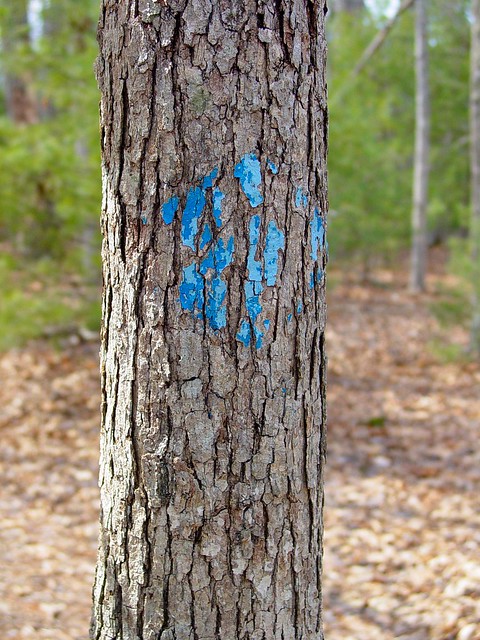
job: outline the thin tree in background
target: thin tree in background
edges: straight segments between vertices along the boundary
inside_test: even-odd
[[[101,533],[94,596],[91,639],[158,640],[252,640],[256,638],[318,640],[323,639],[321,613],[322,508],[325,447],[325,241],[327,120],[324,23],[327,6],[323,0],[178,0],[160,3],[103,0],[99,31],[100,53],[97,70],[101,93],[104,204],[102,217],[104,281],[102,359],[103,419],[101,439]]]
[[[427,12],[427,0],[416,0],[415,39],[416,98],[416,120],[413,189],[411,266],[410,275],[410,288],[412,292],[422,292],[425,288],[425,281],[427,261],[427,215],[429,163],[430,129],[430,103],[428,55]]]
[[[471,330],[471,350],[480,356],[480,0],[472,0],[471,54],[470,106],[470,141],[471,163],[471,238],[473,271],[473,314]]]
[[[15,68],[16,54],[17,50],[23,47],[30,47],[30,38],[28,16],[29,4],[28,0],[15,0],[11,2],[1,2],[0,6],[5,12],[5,28],[1,40],[2,52],[5,60],[10,60],[12,64],[5,74],[5,102],[7,114],[11,121],[20,125],[28,125],[38,121],[38,103],[28,73],[23,69],[21,73]]]

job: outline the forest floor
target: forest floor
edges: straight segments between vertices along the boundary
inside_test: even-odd
[[[329,443],[325,520],[324,615],[326,640],[480,640],[480,367],[467,361],[442,363],[429,347],[430,343],[465,344],[467,338],[464,330],[442,330],[429,310],[439,283],[447,278],[440,273],[429,281],[429,295],[418,297],[407,294],[399,275],[386,271],[375,274],[375,283],[367,285],[333,275],[329,306]],[[0,355],[0,619],[0,638],[62,640],[85,640],[88,634],[90,597],[97,542],[98,492],[96,488],[99,404],[97,346],[89,344],[58,350],[38,345]]]

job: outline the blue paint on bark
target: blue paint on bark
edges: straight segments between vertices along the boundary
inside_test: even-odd
[[[219,189],[216,186],[213,190],[213,214],[214,218],[217,228],[221,228],[222,224],[222,217],[221,219],[222,211],[222,202],[226,195]]]
[[[219,277],[215,277],[208,283],[207,292],[207,300],[205,313],[210,325],[214,330],[218,330],[226,326],[226,309],[225,300],[227,292],[227,286],[223,279]]]
[[[323,219],[317,207],[315,207],[313,220],[310,222],[311,232],[311,256],[312,260],[317,261],[318,257],[318,252],[324,248],[325,242],[325,228]]]
[[[251,340],[251,332],[250,323],[244,319],[241,324],[240,329],[236,336],[237,340],[241,341],[247,348],[250,344]]]
[[[276,164],[272,161],[269,159],[267,159],[267,165],[272,174],[277,175],[278,173],[278,168]]]
[[[268,225],[267,230],[266,245],[264,255],[265,275],[267,283],[267,286],[274,286],[275,284],[278,271],[278,251],[285,248],[285,235],[276,226],[275,222],[271,221]]]
[[[300,314],[302,312],[303,308],[303,304],[300,300],[297,305],[297,314]]]
[[[146,225],[148,220],[146,215],[142,215],[141,217],[141,221],[143,225]]]
[[[249,228],[249,236],[250,244],[247,262],[247,266],[249,273],[249,280],[261,282],[262,280],[262,266],[260,262],[255,259],[255,256],[259,240],[260,222],[260,216],[256,215],[251,218]]]
[[[288,313],[287,320],[290,323],[292,321],[293,315],[291,312],[289,315]]]
[[[250,153],[244,155],[239,163],[234,167],[234,176],[239,179],[241,187],[253,208],[259,206],[263,201],[263,197],[259,189],[262,179],[260,162],[254,153]]]
[[[202,186],[204,190],[208,189],[213,187],[213,183],[215,179],[218,175],[218,167],[215,167],[210,174],[203,179]]]
[[[308,202],[308,194],[303,192],[303,189],[299,186],[296,191],[295,200],[295,206],[298,208],[302,207],[304,208],[307,206]]]
[[[171,224],[178,209],[179,203],[179,198],[176,196],[172,196],[168,201],[163,204],[162,209],[162,215],[163,219],[166,224]]]
[[[189,190],[182,218],[182,240],[184,245],[191,248],[193,251],[195,248],[195,240],[198,230],[198,222],[206,203],[204,190],[198,186]]]
[[[201,312],[203,311],[204,301],[204,281],[200,274],[197,271],[197,265],[194,263],[183,269],[183,279],[180,285],[180,302],[183,309],[188,310],[194,313],[196,309]]]

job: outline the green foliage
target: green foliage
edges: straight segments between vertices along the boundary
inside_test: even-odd
[[[0,325],[7,344],[9,333],[20,339],[35,337],[45,323],[71,322],[72,313],[61,289],[58,273],[65,279],[73,275],[91,283],[99,281],[100,243],[98,219],[101,199],[100,156],[98,128],[98,94],[93,69],[97,48],[95,36],[98,2],[91,0],[79,3],[74,0],[48,0],[40,17],[43,35],[33,42],[26,16],[26,2],[11,3],[0,1],[0,31],[4,53],[0,68],[6,79],[0,115],[0,241],[13,269],[33,278],[43,273],[41,296],[32,295],[24,278],[21,287],[7,287],[3,279]],[[19,83],[33,106],[34,116],[28,122],[17,121],[9,110],[8,86],[11,81]],[[91,313],[90,303],[84,302],[86,314]],[[75,314],[83,313],[74,303]]]
[[[0,259],[0,278],[2,282],[2,303],[0,307],[0,350],[18,346],[30,339],[53,336],[67,326],[70,331],[86,328],[92,331],[98,331],[100,315],[99,302],[99,291],[95,291],[94,295],[86,296],[84,291],[66,283],[64,274],[55,274],[55,263],[46,259],[40,260],[18,271],[12,261],[7,255]]]
[[[332,255],[335,260],[360,260],[366,268],[374,261],[392,259],[398,250],[406,248],[409,244],[412,191],[412,167],[414,136],[414,32],[412,11],[405,12],[387,38],[380,51],[376,53],[358,77],[352,79],[352,71],[364,50],[381,27],[381,20],[365,12],[361,14],[336,13],[329,21],[330,152],[329,161],[331,215],[329,230]],[[468,93],[469,41],[468,0],[430,2],[430,60],[432,111],[432,133],[429,224],[431,236],[442,240],[468,225]]]

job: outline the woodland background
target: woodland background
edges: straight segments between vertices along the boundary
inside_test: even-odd
[[[337,1],[329,21],[330,171],[329,268],[330,449],[326,499],[325,608],[326,637],[331,640],[404,638],[410,640],[480,640],[480,452],[477,439],[480,427],[479,362],[468,350],[474,268],[470,248],[469,92],[471,0],[431,0],[428,4],[429,83],[431,99],[430,176],[427,213],[429,260],[425,293],[408,293],[408,283],[415,117],[414,12],[405,10],[379,50],[358,75],[351,75],[363,52],[396,9],[391,2]],[[98,339],[101,289],[99,215],[101,194],[97,91],[93,70],[98,0],[0,1],[0,430],[3,443],[0,452],[0,630],[4,638],[86,639],[97,532]]]

